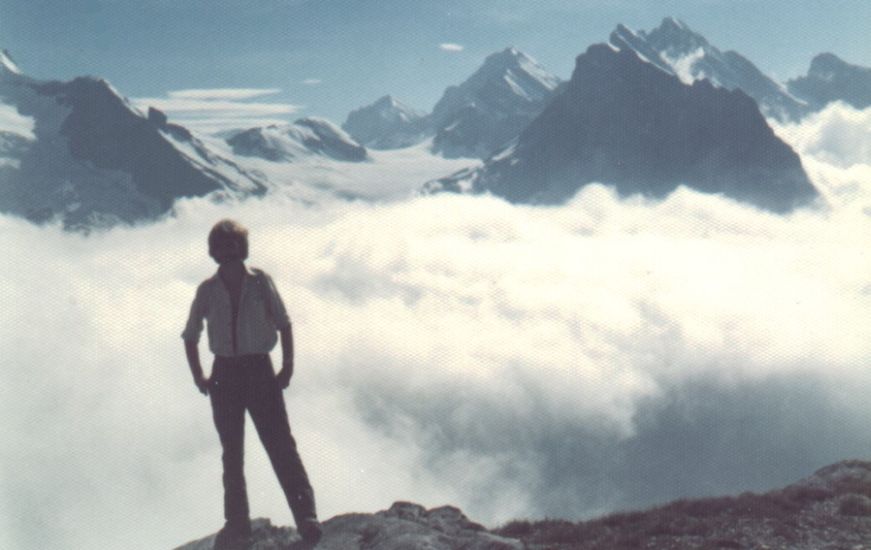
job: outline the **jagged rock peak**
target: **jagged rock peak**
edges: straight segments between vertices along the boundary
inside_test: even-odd
[[[791,80],[787,83],[788,90],[795,95],[806,101],[815,108],[820,109],[829,103],[835,101],[843,101],[859,109],[863,109],[871,105],[871,68],[851,64],[844,61],[832,53],[823,53],[816,56],[812,61],[807,75]]]
[[[349,114],[342,128],[361,144],[374,149],[393,149],[405,147],[416,144],[422,141],[429,135],[430,131],[426,114],[411,108],[390,95],[385,95],[369,105],[356,109]]]
[[[833,53],[825,52],[815,56],[812,60],[810,67],[809,74],[822,78],[831,77],[835,70],[841,69],[848,65],[848,64]]]
[[[664,48],[673,48],[677,50],[686,50],[709,46],[708,41],[701,35],[693,30],[685,23],[673,17],[665,17],[659,26],[648,33],[641,32],[655,45],[658,45]]]
[[[512,46],[490,55],[485,59],[481,67],[468,81],[474,81],[477,77],[481,79],[487,78],[500,77],[504,75],[523,76],[532,79],[531,83],[549,91],[553,91],[559,83],[559,79],[542,68],[537,61],[530,56]],[[535,100],[542,94],[534,92],[529,99]]]
[[[510,47],[488,56],[479,69],[460,85],[447,88],[433,110],[432,119],[436,133],[433,143],[433,150],[449,158],[464,157],[485,158],[498,148],[517,136],[523,129],[544,107],[556,92],[560,80],[541,67],[534,59],[515,48]]]
[[[413,112],[422,116],[423,114],[408,106],[395,98],[391,95],[385,95],[374,102],[371,106],[381,109],[392,109],[405,112]]]
[[[696,80],[706,79],[716,86],[731,90],[740,89],[758,103],[763,114],[782,120],[796,120],[808,113],[808,106],[785,91],[782,86],[760,71],[753,63],[734,51],[721,51],[683,22],[672,17],[666,17],[658,27],[650,31],[633,31],[621,24],[611,33],[609,41],[613,49],[632,50],[643,60],[670,74],[677,76],[683,83],[690,84]]]
[[[613,185],[621,196],[638,194],[663,199],[681,184],[708,193],[717,193],[782,214],[809,203],[819,195],[803,171],[799,157],[774,134],[761,115],[756,103],[742,91],[715,87],[705,79],[687,83],[643,60],[634,49],[619,49],[598,43],[579,56],[570,82],[521,133],[517,140],[490,157],[479,171],[463,172],[427,185],[425,191],[488,192],[516,203],[561,204],[573,196],[581,186],[594,182]]]

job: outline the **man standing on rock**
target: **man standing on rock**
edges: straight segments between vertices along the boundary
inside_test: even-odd
[[[280,296],[271,278],[261,270],[247,268],[244,263],[248,255],[248,231],[233,220],[222,220],[213,227],[208,238],[209,254],[219,265],[217,272],[198,286],[183,336],[186,355],[196,385],[201,392],[210,396],[214,421],[222,446],[225,524],[216,537],[215,548],[236,548],[245,544],[251,532],[250,519],[243,465],[245,410],[249,412],[288,502],[301,537],[307,542],[316,543],[321,537],[321,528],[316,516],[313,491],[291,434],[282,392],[288,385],[294,370],[292,333],[290,321]],[[206,319],[209,346],[215,357],[210,378],[204,376],[197,345]],[[282,366],[278,374],[274,373],[269,354],[277,342],[276,333],[280,334],[283,354]]]

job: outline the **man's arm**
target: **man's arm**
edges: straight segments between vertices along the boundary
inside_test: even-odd
[[[200,360],[197,341],[189,340],[185,340],[184,342],[187,360],[196,386],[202,394],[207,395],[208,391],[208,380],[204,375]]]
[[[200,392],[206,395],[208,391],[208,379],[205,378],[201,364],[198,349],[198,344],[200,335],[203,329],[204,307],[203,284],[197,290],[195,297],[190,309],[190,313],[182,337],[184,341],[185,351],[188,363],[196,385]]]
[[[286,326],[282,327],[279,331],[282,349],[282,367],[277,376],[277,381],[282,389],[287,388],[294,371],[294,349],[292,331],[292,326],[288,323]]]

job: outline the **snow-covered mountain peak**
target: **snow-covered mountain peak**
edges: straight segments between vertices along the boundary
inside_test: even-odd
[[[503,50],[490,55],[485,60],[481,68],[469,80],[478,79],[482,80],[503,77],[509,77],[513,83],[524,82],[524,86],[513,91],[522,94],[528,94],[530,88],[538,87],[550,91],[554,90],[559,83],[559,79],[542,68],[535,59],[514,47],[508,47]],[[539,94],[533,93],[532,100],[536,99]]]
[[[645,37],[654,48],[672,58],[684,56],[693,52],[700,48],[705,49],[712,48],[707,40],[701,35],[695,32],[684,23],[672,17],[666,17],[659,26],[648,33],[641,32],[640,34]]]
[[[398,118],[407,121],[419,118],[424,117],[425,113],[419,111],[403,103],[390,95],[384,95],[369,107],[380,113],[383,118]]]
[[[731,90],[740,89],[755,100],[764,114],[783,120],[800,118],[807,110],[806,105],[785,91],[783,87],[762,73],[753,63],[734,51],[721,51],[682,21],[667,16],[658,27],[648,32],[631,30],[621,24],[611,33],[609,41],[613,48],[633,51],[641,59],[680,79],[686,85],[698,80],[706,79],[716,86]]]
[[[449,158],[455,158],[463,156],[485,158],[519,133],[541,110],[553,96],[560,82],[558,78],[545,70],[532,58],[516,48],[508,47],[487,57],[479,69],[460,85],[448,87],[432,111],[432,119],[436,132],[433,144],[434,150]]]
[[[291,162],[316,155],[344,161],[360,162],[367,159],[367,150],[347,133],[329,120],[317,117],[308,117],[297,120],[293,124],[253,128],[237,134],[226,140],[236,154],[243,156],[257,157],[276,162]]]
[[[389,95],[385,95],[369,105],[355,110],[350,113],[342,127],[346,131],[356,140],[363,145],[377,149],[392,149],[406,147],[421,142],[428,135],[428,120],[426,114],[410,107]]]

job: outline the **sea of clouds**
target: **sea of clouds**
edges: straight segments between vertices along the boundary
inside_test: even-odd
[[[220,448],[207,399],[195,391],[179,339],[196,285],[216,269],[206,253],[206,234],[215,220],[231,216],[251,229],[251,264],[272,274],[291,313],[297,344],[297,373],[285,395],[292,427],[317,494],[321,516],[382,510],[396,500],[457,505],[477,520],[493,526],[515,517],[584,518],[614,510],[647,506],[680,497],[760,490],[787,484],[841,458],[871,458],[871,256],[871,113],[837,105],[801,124],[775,128],[798,151],[824,198],[820,206],[780,217],[723,199],[681,189],[662,202],[617,198],[606,186],[587,186],[565,207],[513,206],[495,198],[445,195],[381,204],[362,202],[304,206],[277,196],[221,205],[198,199],[178,202],[175,216],[156,224],[81,235],[0,217],[0,250],[5,251],[0,332],[0,548],[170,548],[218,529],[222,523]],[[252,514],[293,524],[274,476],[249,422],[246,461]]]

